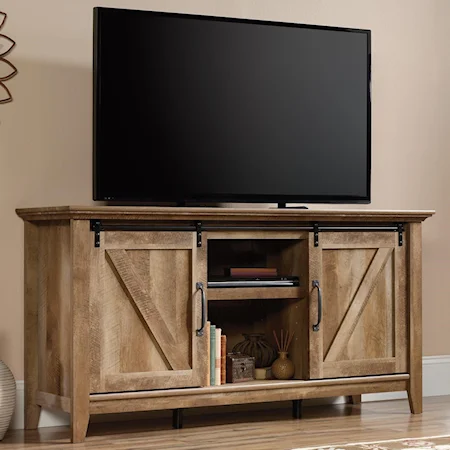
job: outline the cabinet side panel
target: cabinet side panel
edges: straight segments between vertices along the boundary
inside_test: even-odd
[[[38,281],[39,303],[38,313],[39,333],[38,339],[39,353],[39,390],[64,397],[70,397],[70,387],[71,309],[70,305],[71,297],[71,271],[70,226],[69,221],[45,222],[39,226],[39,242]]]
[[[408,389],[408,394],[410,406],[412,412],[418,414],[422,413],[422,248],[421,223],[412,223],[407,225],[408,247],[408,281],[409,313],[409,369],[410,377]]]
[[[24,227],[24,235],[25,239],[24,246],[24,354],[25,384],[25,429],[36,429],[39,421],[40,407],[36,405],[36,395],[38,390],[39,362],[39,355],[41,351],[39,344],[39,328],[38,315],[40,298],[38,289],[39,283],[39,230],[38,225],[29,222],[25,222]]]

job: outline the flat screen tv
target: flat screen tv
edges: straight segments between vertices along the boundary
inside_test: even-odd
[[[303,203],[318,202],[341,203],[370,203],[371,128],[370,71],[371,54],[370,31],[366,30],[108,8],[95,8],[94,13],[94,200],[150,202],[230,202]]]

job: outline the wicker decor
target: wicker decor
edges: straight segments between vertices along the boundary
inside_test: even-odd
[[[15,406],[16,396],[16,385],[14,377],[6,364],[0,360],[0,441],[2,440],[9,426]]]
[[[255,368],[261,368],[270,367],[276,358],[277,354],[275,349],[265,340],[264,334],[252,333],[254,334],[243,334],[245,340],[235,345],[232,352],[238,352],[255,358]]]

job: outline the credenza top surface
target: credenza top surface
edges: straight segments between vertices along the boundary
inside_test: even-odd
[[[301,222],[421,222],[434,214],[434,210],[404,210],[332,209],[322,210],[318,209],[234,208],[210,207],[158,207],[136,206],[55,206],[17,209],[16,213],[25,221],[42,221],[75,219],[80,220],[98,219],[103,220],[166,221],[193,221],[236,222],[269,222],[274,223]]]

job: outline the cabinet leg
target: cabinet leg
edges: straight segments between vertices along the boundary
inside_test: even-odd
[[[346,397],[346,403],[349,404],[354,404],[352,405],[360,404],[362,396],[360,395],[352,395]]]
[[[423,406],[422,405],[423,401],[422,396],[422,386],[410,382],[408,388],[408,397],[410,408],[411,413],[416,414],[421,414],[423,410]]]
[[[72,413],[71,418],[71,442],[75,444],[76,443],[81,443],[85,441],[86,436],[89,423],[89,414],[85,414],[83,415],[79,414],[73,415]]]
[[[292,410],[293,418],[296,419],[300,419],[302,416],[302,400],[293,400],[292,403]]]
[[[26,399],[25,402],[25,429],[28,430],[33,430],[38,428],[38,426],[41,410],[41,406],[29,403]]]
[[[179,429],[183,428],[183,409],[179,408],[181,409],[174,409],[173,412],[173,418],[172,425],[174,429]]]

